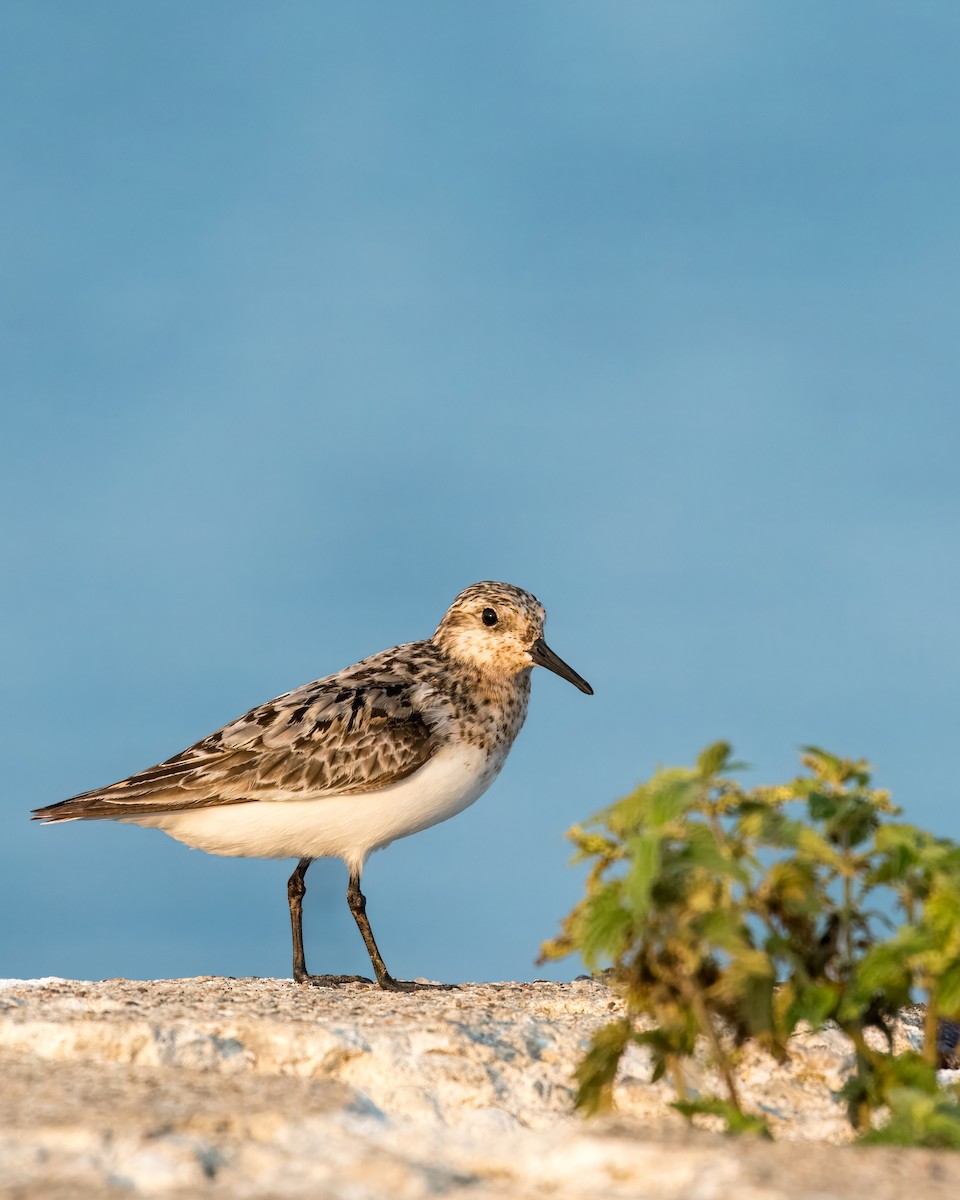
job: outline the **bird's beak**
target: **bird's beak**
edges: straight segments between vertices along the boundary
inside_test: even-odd
[[[593,695],[593,689],[582,677],[552,651],[546,644],[542,638],[538,638],[531,647],[529,652],[533,663],[545,667],[571,683],[587,695]]]

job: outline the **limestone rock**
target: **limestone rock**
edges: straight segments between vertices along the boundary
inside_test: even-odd
[[[955,1196],[960,1188],[960,1156],[831,1146],[850,1137],[836,1093],[852,1064],[850,1046],[836,1030],[798,1037],[790,1062],[782,1066],[760,1052],[745,1054],[739,1073],[744,1102],[767,1113],[781,1140],[773,1145],[690,1132],[668,1106],[674,1095],[669,1083],[650,1084],[650,1063],[640,1047],[627,1052],[617,1084],[617,1117],[589,1123],[572,1114],[572,1071],[592,1032],[620,1011],[617,999],[599,982],[469,985],[393,996],[358,984],[335,990],[301,988],[287,981],[200,979],[149,982],[0,981],[0,1194],[34,1199],[104,1195],[118,1189],[151,1196],[399,1198],[443,1195],[485,1197],[695,1197],[705,1200],[777,1200],[781,1197],[840,1197],[870,1191],[873,1200],[899,1196],[908,1186],[917,1197]],[[695,1063],[687,1084],[697,1091],[720,1091],[707,1060]],[[905,1043],[916,1037],[908,1019],[898,1033]]]

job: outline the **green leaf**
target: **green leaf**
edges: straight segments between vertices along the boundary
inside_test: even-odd
[[[807,1022],[813,1029],[820,1029],[826,1020],[834,1017],[840,993],[836,985],[828,983],[806,983],[796,987],[787,1011],[787,1035],[792,1034],[801,1021]]]
[[[775,848],[794,849],[798,844],[803,826],[798,822],[788,817],[781,810],[774,808],[763,808],[756,813],[754,826],[749,835],[757,838],[762,845]]]
[[[774,965],[764,951],[744,944],[732,951],[730,961],[725,972],[713,987],[712,992],[723,999],[727,1004],[735,1007],[739,1020],[750,1035],[762,1037],[771,1034],[775,1028],[773,1000],[775,980]]]
[[[575,1077],[579,1085],[575,1099],[575,1106],[589,1116],[612,1107],[612,1090],[619,1062],[632,1033],[632,1026],[630,1020],[621,1020],[602,1027],[594,1035],[584,1058],[575,1071]]]
[[[615,879],[603,885],[592,895],[585,899],[579,924],[581,943],[580,949],[585,962],[590,969],[594,969],[603,961],[616,961],[625,951],[631,924],[630,913],[625,909],[621,901],[622,882]]]
[[[920,1090],[908,1088],[892,1089],[889,1098],[889,1117],[881,1128],[867,1132],[860,1140],[869,1144],[887,1144],[942,1149],[960,1150],[960,1105]]]
[[[632,837],[627,840],[627,846],[630,867],[624,881],[624,895],[631,907],[634,920],[643,921],[649,908],[651,891],[660,869],[660,850],[662,838],[659,834],[652,833]]]
[[[727,769],[732,751],[731,745],[725,741],[717,741],[700,752],[696,764],[698,773],[707,780],[723,772]]]
[[[698,916],[693,923],[695,930],[707,945],[731,954],[742,948],[745,944],[749,944],[749,935],[746,925],[738,912],[723,908],[715,908]]]
[[[734,847],[728,842],[723,842],[720,835],[709,825],[691,822],[686,829],[687,850],[686,861],[692,866],[715,875],[727,877],[745,884],[749,881],[748,870],[733,858]]]
[[[948,883],[938,881],[931,891],[924,910],[924,923],[937,932],[944,942],[950,941],[954,932],[960,930],[960,890]]]
[[[730,1102],[717,1097],[703,1097],[695,1100],[686,1100],[673,1102],[672,1106],[692,1123],[692,1119],[697,1116],[710,1116],[719,1117],[725,1124],[725,1132],[729,1135],[749,1134],[768,1140],[772,1140],[772,1134],[766,1120],[757,1114],[745,1113]]]
[[[878,813],[872,803],[860,795],[847,795],[841,797],[832,815],[824,822],[827,836],[833,844],[845,847],[853,847],[861,845],[876,829],[879,819]]]
[[[897,1089],[904,1089],[921,1092],[934,1096],[940,1093],[935,1070],[920,1053],[913,1051],[906,1051],[896,1055],[887,1055],[875,1060],[873,1065],[888,1095],[888,1099],[892,1102],[893,1092]]]
[[[840,797],[834,794],[828,794],[818,791],[811,791],[807,798],[808,806],[811,818],[817,821],[827,821],[834,817],[841,802]]]
[[[876,993],[883,993],[895,1004],[906,1004],[910,1002],[913,977],[911,958],[923,945],[922,935],[913,929],[903,932],[896,938],[879,943],[867,951],[855,968],[854,977],[854,987],[859,1003],[866,1005]]]
[[[797,853],[799,858],[804,861],[829,867],[839,872],[844,870],[845,866],[843,859],[832,846],[811,827],[800,825],[797,831]]]
[[[960,959],[946,967],[936,980],[934,991],[935,1002],[938,1011],[941,1016],[949,1020],[955,1020],[960,1019]]]
[[[758,888],[758,893],[768,908],[777,916],[808,915],[821,911],[823,900],[816,885],[816,873],[811,863],[788,859],[772,864]]]
[[[662,771],[657,774],[652,782],[649,798],[648,825],[655,829],[675,821],[697,801],[698,795],[697,784],[689,772],[678,773]]]

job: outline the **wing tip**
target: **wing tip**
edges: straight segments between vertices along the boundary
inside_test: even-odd
[[[77,819],[82,815],[75,811],[59,811],[71,805],[73,801],[69,799],[55,804],[41,807],[32,810],[31,820],[40,822],[44,824],[52,824]]]

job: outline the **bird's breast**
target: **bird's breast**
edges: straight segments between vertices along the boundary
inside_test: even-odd
[[[449,712],[450,722],[449,729],[455,738],[465,744],[476,748],[502,763],[523,725],[527,712],[530,690],[529,672],[524,672],[518,677],[506,680],[477,678],[469,681],[470,686],[453,694]]]

